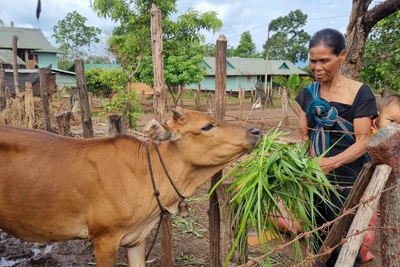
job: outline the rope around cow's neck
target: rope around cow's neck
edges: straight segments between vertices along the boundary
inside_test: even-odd
[[[157,203],[161,211],[160,215],[160,219],[157,228],[153,241],[146,256],[145,260],[147,261],[153,247],[159,231],[162,219],[164,215],[170,215],[170,212],[162,206],[161,202],[159,198],[160,194],[156,187],[154,176],[152,168],[151,159],[149,149],[149,142],[151,141],[146,141],[145,146],[146,144],[146,153],[149,169],[149,171],[151,179],[154,192],[154,196],[156,197]],[[163,161],[157,145],[154,142],[153,145],[154,146],[157,153],[160,161],[165,173],[167,176],[172,186],[179,197],[181,202],[183,201],[184,202],[185,197],[180,194],[180,193],[174,184],[167,170]]]

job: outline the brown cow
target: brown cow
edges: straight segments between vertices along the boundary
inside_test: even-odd
[[[28,241],[43,242],[54,242],[75,239],[89,239],[93,241],[96,260],[99,267],[115,266],[119,245],[127,248],[129,266],[145,266],[145,238],[159,219],[160,209],[155,198],[146,155],[146,143],[129,136],[109,138],[80,139],[64,137],[42,131],[0,126],[0,228],[17,237]],[[150,153],[156,187],[160,194],[159,198],[162,206],[172,213],[176,212],[179,198],[162,168],[153,144],[158,147],[166,168],[178,190],[185,197],[191,196],[198,187],[226,165],[255,147],[261,136],[260,130],[254,128],[249,129],[219,121],[203,113],[177,108],[172,119],[162,126],[170,133],[163,136],[171,137],[169,141],[158,143],[150,143]]]

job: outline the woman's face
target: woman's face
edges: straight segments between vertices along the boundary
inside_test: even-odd
[[[336,76],[340,73],[340,65],[344,60],[347,54],[344,49],[338,56],[333,53],[333,49],[324,45],[325,44],[320,44],[309,49],[309,65],[312,72],[315,78],[319,82],[329,82]]]

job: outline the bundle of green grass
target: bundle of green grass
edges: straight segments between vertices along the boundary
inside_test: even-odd
[[[285,216],[286,221],[299,222],[300,232],[307,232],[316,228],[315,218],[318,213],[315,201],[316,197],[328,205],[332,205],[328,195],[337,193],[317,163],[320,158],[311,158],[308,154],[308,143],[302,144],[286,144],[279,141],[285,134],[277,128],[267,133],[250,155],[232,168],[219,182],[212,191],[227,178],[233,178],[233,182],[228,189],[233,196],[232,200],[237,208],[234,220],[237,227],[237,235],[232,249],[225,263],[226,264],[237,246],[246,247],[240,242],[247,242],[247,238],[241,238],[247,234],[248,229],[253,228],[257,233],[260,240],[264,239],[265,232],[268,230],[272,236],[281,236],[276,217]],[[308,246],[313,247],[316,237],[307,239]],[[268,242],[265,242],[263,248],[269,251]],[[282,204],[285,208],[283,213]],[[297,251],[301,250],[297,246]]]

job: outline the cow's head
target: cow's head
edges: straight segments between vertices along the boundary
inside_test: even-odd
[[[194,165],[203,166],[212,166],[226,164],[242,155],[255,147],[259,141],[262,135],[260,130],[255,128],[249,129],[239,125],[220,121],[204,113],[184,109],[177,107],[173,112],[173,116],[163,124],[158,123],[157,121],[153,120],[144,128],[144,132],[154,141],[160,142],[168,140],[176,146],[183,158]]]

